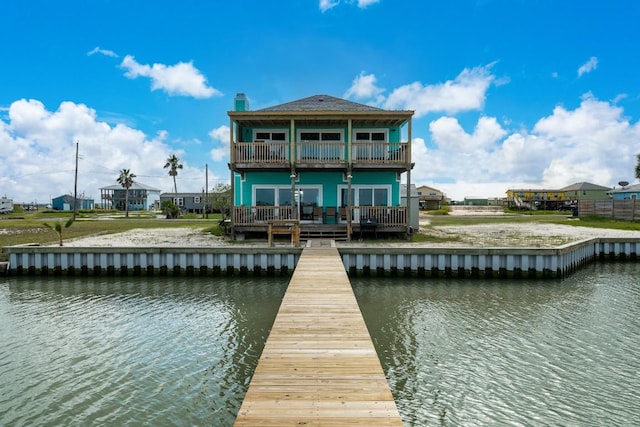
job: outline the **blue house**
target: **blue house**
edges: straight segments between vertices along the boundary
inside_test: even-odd
[[[404,233],[409,231],[411,213],[401,199],[401,176],[406,173],[406,184],[411,186],[411,122],[414,111],[390,111],[326,95],[317,95],[287,103],[250,112],[245,94],[237,94],[234,111],[229,111],[231,135],[230,169],[233,198],[232,227],[235,232],[266,232],[270,220],[299,220],[302,235],[342,237],[350,239],[353,234],[373,229],[377,233]]]
[[[634,185],[626,186],[615,189],[609,190],[608,193],[613,200],[636,199],[640,199],[640,184],[636,184]]]
[[[74,196],[70,195],[62,195],[52,199],[52,203],[51,205],[54,210],[65,211],[72,211],[74,208]],[[94,200],[85,198],[78,197],[75,201],[76,208],[80,210],[94,210]]]

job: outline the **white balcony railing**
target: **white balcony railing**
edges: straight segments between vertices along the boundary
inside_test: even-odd
[[[268,164],[289,163],[289,144],[278,142],[239,142],[234,144],[234,159],[235,163],[250,164]]]
[[[291,158],[290,153],[290,145],[286,142],[237,142],[233,144],[234,150],[234,163],[254,165],[267,164],[288,164]],[[405,164],[408,159],[408,143],[386,142],[353,142],[352,147],[352,162],[370,164]],[[347,161],[347,145],[343,142],[306,142],[295,142],[295,154],[293,158],[299,163],[318,163],[322,164],[335,163],[343,163]]]

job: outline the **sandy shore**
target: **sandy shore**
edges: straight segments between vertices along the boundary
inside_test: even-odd
[[[627,237],[640,238],[640,231],[614,230],[551,224],[527,223],[503,223],[499,224],[484,224],[457,226],[440,226],[432,228],[425,228],[420,232],[440,238],[453,240],[416,243],[370,241],[337,242],[337,246],[341,247],[382,244],[395,247],[542,247],[555,247],[585,239],[599,237]],[[98,235],[66,240],[64,246],[89,247],[217,247],[230,245],[228,240],[205,233],[196,228],[156,228],[152,229],[134,229],[123,233]],[[266,241],[233,242],[234,247],[249,245],[256,246],[266,246]]]

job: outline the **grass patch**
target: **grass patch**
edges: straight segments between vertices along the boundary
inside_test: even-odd
[[[219,227],[216,219],[202,220],[169,220],[146,217],[141,215],[140,217],[108,219],[81,219],[74,222],[72,226],[64,231],[64,240],[99,234],[110,234],[119,233],[138,228],[205,228],[213,234],[218,232]],[[22,219],[16,219],[0,218],[0,247],[25,244],[55,244],[58,240],[57,233],[44,225],[45,219],[56,220],[71,218],[71,214],[51,216],[44,213],[28,214]],[[7,254],[1,253],[0,260],[7,260]]]
[[[570,220],[563,224],[574,226],[579,226],[595,228],[613,229],[633,231],[640,231],[640,222],[638,221],[624,220],[590,216],[588,217],[580,217],[576,219]]]
[[[440,209],[434,210],[426,210],[420,211],[423,213],[429,215],[437,216],[444,215],[448,215],[450,211],[450,207],[448,205],[444,205],[439,208]]]

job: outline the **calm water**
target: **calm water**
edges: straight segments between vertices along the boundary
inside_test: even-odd
[[[564,281],[511,281],[395,280],[361,279],[353,281],[356,294],[380,355],[406,426],[512,425],[539,426],[605,426],[640,425],[640,265],[628,264],[590,266]],[[285,289],[288,280],[272,279],[129,278],[61,279],[0,278],[0,425],[7,426],[232,426]]]
[[[512,425],[517,426],[640,426],[640,264],[606,264],[591,266],[565,280],[552,282],[456,281],[353,280],[354,288],[406,426]]]
[[[233,423],[289,280],[171,278],[133,279],[106,278],[69,280],[9,278],[0,280],[0,426],[138,426],[142,425],[227,426]]]

